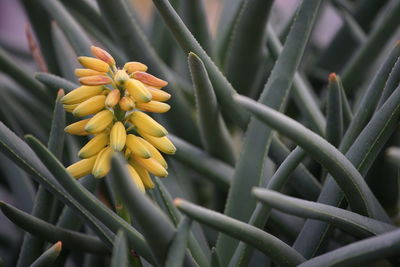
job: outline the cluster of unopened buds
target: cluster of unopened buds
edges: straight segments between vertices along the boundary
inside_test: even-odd
[[[106,51],[92,45],[91,50],[94,57],[78,57],[78,61],[86,68],[75,70],[75,74],[79,77],[79,81],[82,85],[64,96],[61,100],[66,111],[71,112],[75,116],[83,119],[66,127],[65,132],[76,135],[93,135],[93,138],[77,153],[81,160],[66,168],[73,177],[80,178],[91,173],[96,178],[104,177],[111,169],[111,157],[116,150],[123,153],[128,162],[127,166],[130,174],[136,185],[143,191],[154,186],[149,173],[159,177],[167,176],[167,164],[160,151],[167,154],[174,154],[176,149],[170,140],[166,136],[168,131],[145,112],[163,113],[169,110],[170,106],[163,102],[168,100],[172,95],[160,89],[168,84],[167,82],[147,73],[147,66],[138,62],[127,62],[122,69],[118,69],[114,58]]]

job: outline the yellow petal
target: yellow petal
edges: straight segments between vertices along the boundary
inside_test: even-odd
[[[137,108],[144,111],[156,113],[163,113],[167,112],[170,108],[170,107],[168,104],[157,101],[149,101],[151,102],[143,103],[138,102],[136,105]]]
[[[103,92],[104,88],[103,86],[80,86],[67,94],[63,98],[62,96],[61,102],[64,104],[69,104],[67,105],[80,103],[92,97],[100,94]]]
[[[133,160],[131,160],[130,159],[129,164],[132,165],[139,175],[146,189],[149,189],[154,188],[154,184],[150,176],[149,172],[145,169],[139,164]]]
[[[97,154],[107,145],[109,140],[108,135],[104,133],[100,133],[90,140],[86,145],[82,147],[78,153],[79,158],[88,158],[93,156]]]
[[[144,168],[148,171],[156,176],[161,177],[166,177],[168,174],[167,170],[157,161],[153,158],[149,158],[147,159],[136,156],[133,156],[133,159]]]
[[[90,119],[84,119],[86,120],[81,120],[77,122],[71,124],[66,127],[65,127],[64,131],[70,134],[77,135],[89,135],[90,133],[85,130],[85,126],[86,126]]]
[[[109,126],[113,119],[113,113],[109,110],[105,110],[101,111],[91,118],[85,127],[85,130],[93,134],[99,133],[103,131]]]
[[[139,189],[140,191],[144,193],[145,192],[145,188],[141,179],[139,175],[135,169],[135,168],[128,164],[126,165],[131,176],[132,180]]]
[[[164,136],[168,134],[167,130],[160,124],[148,115],[142,112],[138,111],[133,111],[129,117],[129,121],[139,130],[156,137],[160,137]]]
[[[94,156],[89,158],[81,160],[73,164],[66,168],[70,175],[77,179],[87,175],[91,173],[92,170],[96,160],[96,156]]]
[[[140,81],[145,84],[148,85],[156,87],[163,87],[168,85],[168,82],[167,82],[152,75],[148,73],[141,71],[137,71],[133,73],[133,78]]]
[[[103,95],[100,95],[92,97],[91,98],[79,104],[73,111],[73,115],[79,117],[81,117],[93,114],[98,112],[103,109],[104,109],[105,105],[105,101],[106,97]]]
[[[65,111],[72,113],[75,108],[80,104],[78,102],[77,104],[73,104],[67,105],[63,104],[63,109],[64,107]]]
[[[158,161],[163,167],[167,169],[168,166],[166,161],[159,151],[151,144],[149,142],[142,138],[139,138],[139,141],[146,146],[146,147],[150,152],[152,157]]]
[[[113,57],[106,51],[105,50],[95,46],[91,46],[91,51],[94,56],[99,59],[105,62],[110,65],[115,65],[116,63]]]
[[[139,157],[145,158],[149,158],[151,157],[151,153],[150,152],[146,147],[140,140],[141,138],[135,135],[131,134],[128,134],[126,140],[126,145],[129,149],[132,155],[136,155]]]
[[[125,88],[134,99],[139,102],[149,102],[151,99],[151,94],[147,89],[140,81],[132,79],[129,79],[125,84]]]
[[[152,96],[152,100],[159,101],[163,102],[169,100],[171,97],[172,96],[168,93],[158,88],[150,86],[146,86],[145,84],[145,86],[151,94]]]
[[[97,156],[96,160],[93,167],[92,172],[95,178],[101,178],[103,177],[110,171],[111,167],[111,158],[113,153],[113,149],[111,147],[107,146],[101,150]]]
[[[135,109],[135,104],[133,100],[131,98],[124,96],[124,98],[123,96],[119,102],[119,105],[121,109],[125,111],[129,111],[133,109],[134,107]]]
[[[75,70],[75,75],[78,77],[82,77],[98,75],[105,75],[105,73],[103,72],[99,72],[91,69],[87,69],[80,68],[76,69]]]
[[[139,62],[127,62],[124,66],[124,71],[125,69],[128,73],[132,73],[136,71],[147,71],[147,69],[148,69],[146,65]]]
[[[111,78],[107,76],[101,75],[96,75],[92,76],[88,76],[79,78],[79,82],[84,85],[93,86],[104,85],[111,84],[112,82]]]
[[[159,150],[167,154],[174,154],[176,151],[176,149],[172,142],[165,136],[160,138],[149,135],[148,134],[141,131],[139,131],[139,134],[144,138],[151,144]]]
[[[105,105],[108,107],[112,108],[116,105],[117,105],[120,99],[120,91],[117,89],[113,89],[107,96],[105,101]]]
[[[80,64],[86,68],[94,70],[100,72],[108,72],[109,70],[109,66],[107,63],[102,60],[96,58],[83,56],[77,58]]]
[[[118,121],[113,125],[113,126],[110,133],[110,146],[116,151],[123,151],[121,150],[125,147],[126,139],[126,130],[122,122]]]

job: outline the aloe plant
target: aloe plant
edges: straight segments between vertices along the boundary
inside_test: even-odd
[[[126,0],[69,1],[57,0],[20,0],[29,20],[27,36],[36,70],[26,68],[19,63],[20,52],[5,47],[0,49],[0,69],[5,79],[1,80],[0,131],[0,208],[3,215],[0,230],[0,266],[219,266],[398,266],[400,252],[398,170],[400,163],[400,144],[397,136],[400,111],[400,45],[394,41],[400,22],[400,4],[397,0],[375,1],[298,0],[296,10],[282,28],[276,24],[276,0],[223,0],[218,24],[210,26],[204,0],[153,0],[152,14],[147,22],[141,20],[136,9]],[[316,27],[321,28],[327,9],[336,13],[343,22],[328,44],[321,45]]]

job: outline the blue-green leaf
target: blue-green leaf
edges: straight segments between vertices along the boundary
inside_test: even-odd
[[[126,239],[125,235],[123,231],[118,231],[114,243],[112,256],[111,263],[111,267],[128,267],[129,265],[129,258],[128,253],[129,253]]]
[[[56,243],[47,250],[29,266],[32,267],[43,267],[52,266],[56,260],[60,253],[62,248],[62,243],[63,242],[59,241]]]
[[[183,262],[189,235],[191,223],[191,219],[184,217],[179,224],[177,230],[168,250],[168,254],[165,262],[165,266],[168,267],[178,267],[183,266]]]

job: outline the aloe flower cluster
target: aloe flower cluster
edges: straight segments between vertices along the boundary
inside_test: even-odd
[[[78,156],[83,159],[66,168],[74,178],[80,178],[91,173],[96,178],[104,177],[111,169],[111,158],[114,152],[122,152],[129,163],[128,169],[136,185],[143,191],[154,186],[149,173],[159,177],[164,177],[168,175],[167,168],[167,163],[160,151],[167,154],[174,154],[176,149],[170,140],[166,136],[169,132],[145,112],[163,113],[169,110],[170,106],[164,102],[172,96],[161,89],[169,83],[146,72],[147,66],[139,62],[127,62],[122,69],[118,69],[114,58],[106,51],[98,47],[92,46],[91,51],[95,57],[78,57],[79,62],[86,68],[74,70],[82,85],[64,96],[61,100],[65,110],[82,119],[66,127],[65,132],[76,135],[93,135],[92,139],[79,151]]]

